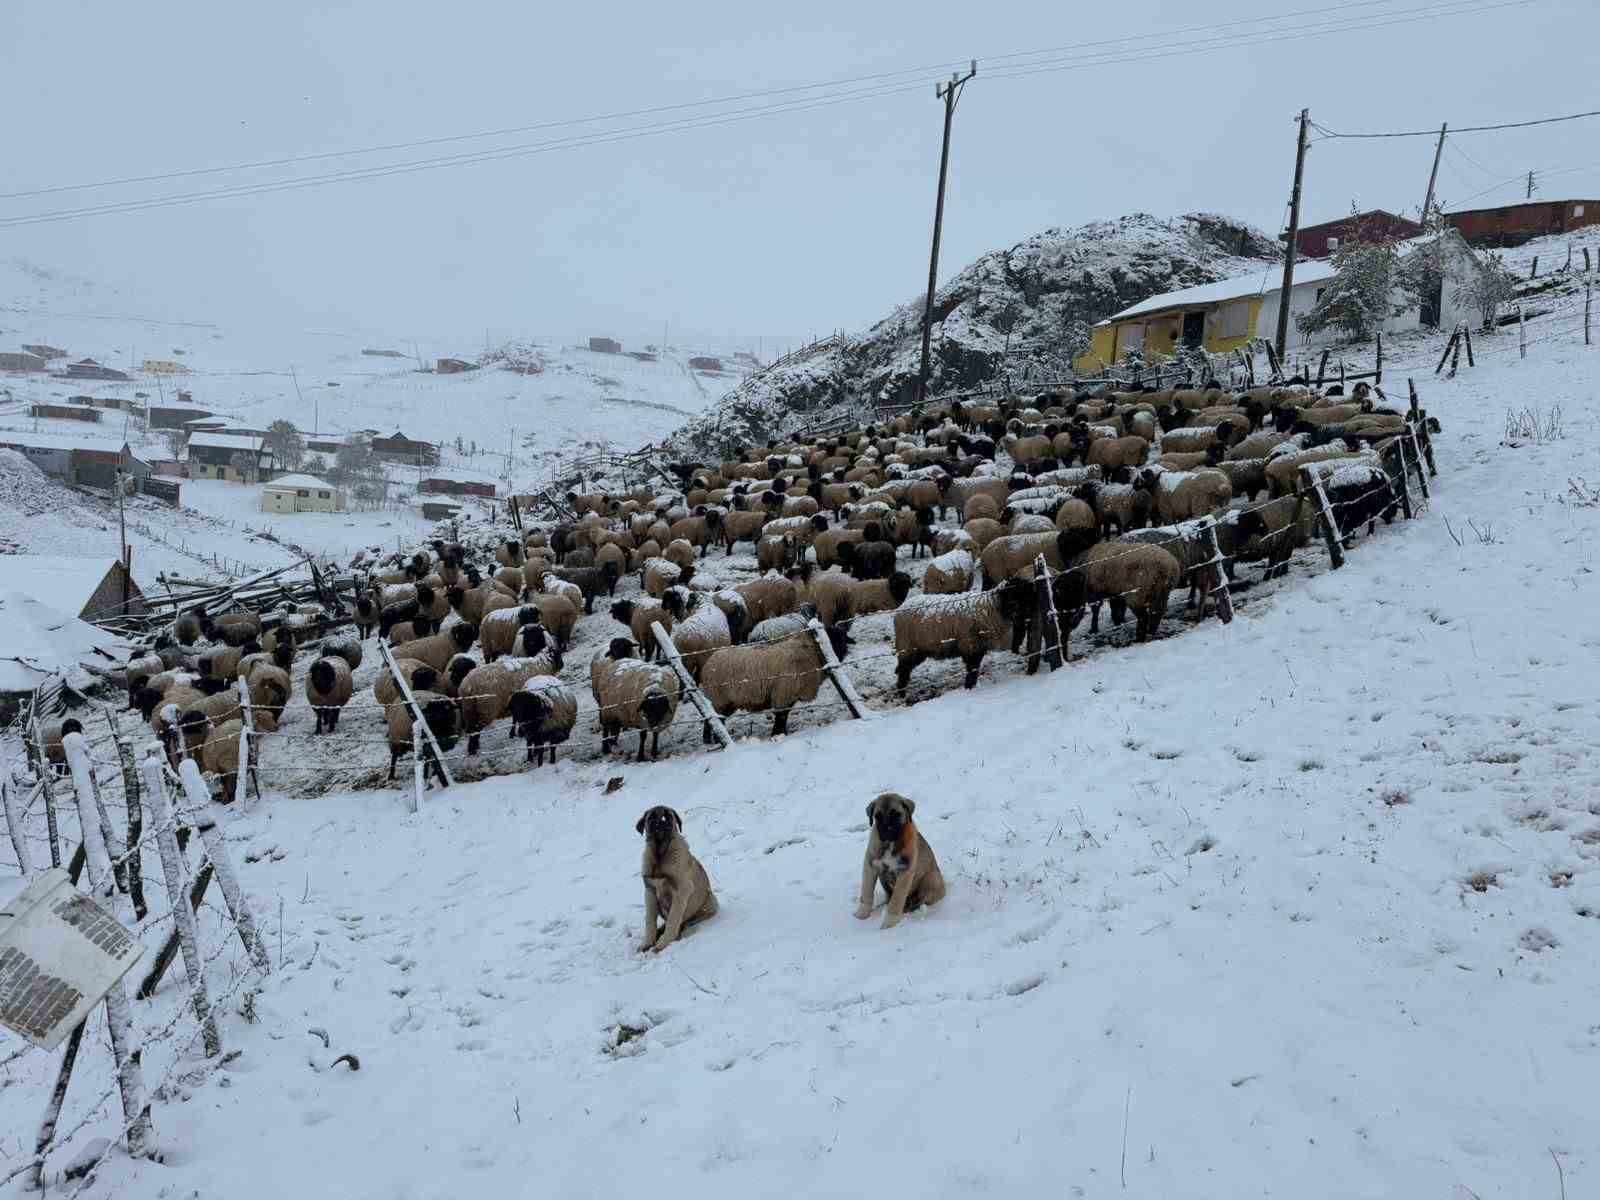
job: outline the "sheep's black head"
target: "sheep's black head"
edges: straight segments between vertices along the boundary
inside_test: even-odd
[[[1098,540],[1098,528],[1078,529],[1070,528],[1059,531],[1056,540],[1058,553],[1063,563],[1069,564]]]
[[[1215,467],[1224,460],[1224,445],[1220,442],[1214,442],[1205,451],[1205,462],[1207,466]]]
[[[659,729],[669,720],[672,710],[672,701],[658,686],[653,686],[640,705],[640,711],[650,729]]]
[[[630,624],[635,610],[634,601],[624,599],[612,602],[610,613],[613,619],[625,625]]]
[[[475,642],[478,632],[478,626],[462,621],[450,627],[449,637],[459,650],[465,651]]]
[[[326,658],[322,658],[313,663],[308,673],[309,680],[313,688],[325,695],[333,690],[337,677],[337,670],[332,661]]]
[[[426,724],[442,750],[452,749],[457,742],[459,727],[459,712],[455,701],[448,697],[436,696],[423,706],[423,713]]]
[[[434,603],[436,594],[432,586],[424,583],[417,583],[416,588],[416,599],[420,608],[430,608]]]
[[[144,684],[134,692],[132,699],[133,705],[139,712],[142,719],[148,722],[152,713],[162,700],[162,693]]]
[[[911,591],[911,579],[906,572],[896,570],[889,577],[888,582],[890,595],[895,607],[899,607],[905,600]]]
[[[612,638],[608,645],[606,656],[611,659],[616,660],[633,658],[634,644],[631,639],[623,637]]]
[[[184,753],[192,753],[199,750],[208,739],[211,722],[204,712],[190,708],[181,715],[178,722],[178,729],[181,735]]]
[[[293,643],[289,639],[283,638],[276,643],[272,656],[275,665],[284,670],[289,670],[292,665],[293,657]]]
[[[446,592],[446,599],[452,610],[459,612],[465,599],[466,590],[459,585],[455,585],[448,588]]]
[[[1261,538],[1267,536],[1269,529],[1267,523],[1260,513],[1252,510],[1243,510],[1234,519],[1235,528],[1242,539],[1248,540]]]

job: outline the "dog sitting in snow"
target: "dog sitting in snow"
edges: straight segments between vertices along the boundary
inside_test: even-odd
[[[890,928],[897,924],[905,913],[940,901],[945,895],[945,884],[933,851],[913,822],[914,801],[895,793],[886,792],[874,799],[866,808],[870,829],[863,867],[859,905],[855,912],[857,919],[869,918],[873,910],[874,883],[881,884],[888,900],[882,928]]]
[[[657,806],[646,811],[635,827],[645,838],[641,871],[645,894],[644,939],[640,951],[660,951],[679,937],[686,928],[716,914],[718,907],[706,870],[690,851],[682,834],[683,823],[679,814],[671,807]],[[658,920],[664,920],[664,926],[658,928]]]

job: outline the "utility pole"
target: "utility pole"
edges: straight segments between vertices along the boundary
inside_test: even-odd
[[[1292,294],[1294,266],[1296,261],[1304,161],[1308,145],[1309,109],[1302,109],[1298,119],[1299,127],[1294,177],[1290,201],[1290,218],[1286,244],[1283,277],[1279,303],[1276,336],[1276,349],[1280,361],[1285,358]]]
[[[1433,204],[1436,180],[1446,136],[1447,128],[1447,123],[1443,123],[1441,128],[1427,188],[1426,198],[1422,210],[1422,225],[1427,225]]]
[[[953,73],[948,83],[936,84],[936,97],[945,102],[944,122],[935,216],[921,345],[920,365],[916,397],[919,404],[925,400],[930,371],[931,331],[941,237],[952,123],[955,108],[961,89],[976,73],[976,60],[971,60],[967,74],[960,77]]]
[[[1526,193],[1526,199],[1531,199],[1535,189],[1535,185],[1536,173],[1530,169],[1527,176]]]

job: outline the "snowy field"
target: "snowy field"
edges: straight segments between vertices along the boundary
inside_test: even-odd
[[[1479,341],[1479,367],[1447,382],[1418,377],[1428,409],[1444,423],[1431,509],[1359,540],[1341,572],[1306,550],[1285,583],[1243,591],[1232,626],[1168,619],[1161,641],[1094,651],[1057,673],[1025,679],[1004,655],[969,694],[932,670],[914,708],[877,700],[878,720],[819,725],[800,712],[791,736],[710,754],[687,735],[653,765],[576,753],[552,768],[431,791],[415,816],[402,789],[291,795],[274,787],[269,742],[264,800],[224,818],[276,970],[246,1006],[240,953],[208,906],[201,927],[234,1061],[213,1073],[174,1059],[182,1040],[154,1040],[144,1058],[163,1167],[109,1157],[82,1196],[286,1194],[391,1197],[613,1196],[648,1189],[710,1197],[866,1195],[1524,1197],[1594,1194],[1600,1137],[1589,1115],[1600,1037],[1593,1006],[1600,970],[1600,708],[1595,685],[1599,509],[1568,485],[1600,486],[1600,399],[1593,354],[1570,335],[1535,344],[1519,363],[1513,331]],[[868,801],[884,788],[908,794],[950,885],[945,903],[888,931],[852,918]],[[656,803],[675,807],[723,905],[719,915],[661,955],[640,955],[639,814]],[[31,1051],[0,1069],[0,1176],[24,1157],[57,1057]],[[63,1120],[91,1119],[73,1147],[118,1122],[98,1015]],[[1504,444],[1507,407],[1560,416],[1559,437]],[[159,1032],[182,1001],[177,970],[136,1021]],[[359,1074],[328,1064],[346,1051],[360,1056]]]

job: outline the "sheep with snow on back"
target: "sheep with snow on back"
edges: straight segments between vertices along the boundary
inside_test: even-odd
[[[1179,584],[1190,588],[1187,606],[1195,608],[1196,620],[1203,618],[1208,597],[1219,588],[1237,550],[1243,545],[1267,532],[1266,522],[1257,514],[1247,511],[1231,515],[1233,520],[1216,522],[1217,543],[1223,561],[1215,562],[1209,542],[1198,522],[1186,522],[1180,525],[1155,527],[1127,533],[1118,540],[1120,544],[1157,545],[1172,554],[1180,566]],[[1098,611],[1091,632],[1098,627]]]
[[[1058,531],[1052,527],[1048,532],[1012,535],[996,539],[986,547],[981,556],[985,589],[991,589],[1005,580],[1030,572],[1039,556],[1043,554],[1048,569],[1058,572],[1065,568],[1067,560],[1096,539],[1097,529],[1071,529]]]
[[[452,625],[440,633],[392,646],[391,653],[396,658],[412,658],[423,662],[441,672],[452,656],[459,652],[466,652],[477,638],[477,627],[463,621]]]
[[[682,587],[674,587],[666,590],[659,600],[645,598],[615,601],[610,611],[614,620],[628,626],[646,661],[653,661],[662,652],[653,635],[652,624],[659,622],[667,633],[671,633],[675,622],[684,616],[688,607],[688,594]]]
[[[1131,545],[1124,542],[1098,542],[1073,559],[1058,588],[1058,603],[1078,615],[1067,617],[1068,626],[1075,625],[1085,608],[1100,601],[1109,602],[1113,623],[1120,625],[1130,609],[1137,617],[1137,640],[1142,642],[1155,633],[1165,612],[1170,591],[1178,585],[1182,568],[1173,554],[1159,546]]]
[[[213,618],[204,616],[201,620],[201,632],[210,640],[236,647],[259,641],[263,629],[260,615],[253,613],[229,613]]]
[[[965,549],[956,549],[930,560],[924,574],[922,585],[925,594],[953,594],[971,590],[976,574],[977,562],[972,553]]]
[[[793,581],[781,575],[769,575],[737,586],[734,590],[743,598],[745,606],[745,628],[772,617],[792,612],[800,603],[800,590]]]
[[[538,607],[530,604],[515,608],[498,610],[486,616],[479,630],[479,643],[482,650],[485,663],[489,663],[511,652],[522,628],[531,625],[541,624],[542,618]]]
[[[1220,446],[1224,452],[1242,436],[1243,429],[1232,422],[1224,420],[1213,426],[1192,426],[1175,429],[1163,435],[1161,442],[1162,453],[1202,453],[1214,446]]]
[[[459,738],[460,712],[456,700],[439,693],[425,690],[413,692],[413,697],[422,714],[425,724],[442,751],[452,750]],[[412,750],[414,725],[410,707],[401,701],[389,705],[385,712],[390,756],[389,779],[394,780],[396,764],[401,757]]]
[[[1228,506],[1233,494],[1227,475],[1216,469],[1204,468],[1192,471],[1161,473],[1155,482],[1155,508],[1158,518],[1165,524],[1174,524],[1219,512]]]
[[[1340,462],[1336,461],[1314,467],[1314,473],[1320,478],[1347,548],[1352,540],[1356,529],[1365,522],[1368,536],[1374,531],[1378,518],[1392,524],[1399,509],[1399,498],[1393,482],[1379,464],[1369,461]]]
[[[676,564],[664,558],[647,560],[641,572],[641,587],[646,594],[657,599],[670,587],[689,583],[693,576],[694,567],[681,568]]]
[[[401,622],[390,627],[385,635],[394,643],[409,641],[429,636],[439,631],[438,624],[428,619],[420,617],[414,620]]]
[[[822,657],[815,642],[803,632],[781,640],[719,649],[706,660],[700,680],[704,693],[720,717],[726,718],[737,712],[773,712],[771,737],[786,734],[788,715],[796,703],[814,700],[824,679]],[[835,627],[827,632],[835,656],[842,661],[848,651],[849,639],[844,631]],[[709,722],[703,727],[703,740],[709,743],[712,737]]]
[[[313,662],[307,673],[304,686],[306,695],[316,717],[315,733],[335,732],[342,707],[352,698],[352,684],[350,666],[343,657],[325,656]]]
[[[1142,437],[1131,435],[1120,438],[1102,438],[1091,443],[1085,456],[1085,464],[1098,467],[1107,474],[1123,466],[1136,468],[1143,465],[1149,454],[1149,442]]]
[[[703,664],[712,651],[733,644],[732,630],[724,610],[712,600],[701,595],[691,612],[680,621],[672,632],[672,641],[691,677],[698,681]]]
[[[269,712],[275,722],[280,720],[292,692],[292,685],[289,673],[276,665],[268,662],[262,662],[255,665],[246,677],[251,706],[258,712]]]
[[[527,625],[520,632],[517,648],[520,654],[477,667],[462,680],[458,689],[462,731],[468,735],[467,755],[476,755],[479,751],[481,734],[508,711],[512,695],[533,677],[557,675],[564,664],[559,650],[546,639],[543,629],[537,625]]]
[[[412,691],[427,690],[445,690],[439,687],[440,672],[431,666],[418,660],[396,657],[395,666]],[[378,675],[373,684],[374,697],[380,705],[390,705],[400,699],[402,694],[392,672],[386,666]]]
[[[814,576],[809,587],[810,597],[822,622],[830,628],[845,624],[861,616],[900,608],[911,591],[912,583],[908,573],[896,570],[888,579],[854,580],[833,571]]]
[[[644,761],[647,738],[651,741],[653,758],[659,755],[659,732],[671,723],[678,705],[679,687],[677,677],[668,667],[645,663],[633,656],[633,645],[627,638],[617,638],[591,661],[591,689],[599,710],[599,721],[602,733],[602,753],[609,753],[623,729],[638,729],[640,733],[638,760]]]
[[[897,658],[896,687],[903,698],[914,668],[930,659],[961,658],[966,669],[964,687],[975,688],[983,658],[991,651],[1003,649],[1011,643],[1013,623],[1025,619],[1032,606],[1033,584],[1016,578],[991,591],[965,593],[957,596],[920,596],[907,601],[894,614],[894,639]]]
[[[553,765],[556,755],[556,746],[568,740],[577,720],[577,698],[569,686],[553,676],[542,675],[530,678],[511,696],[509,707],[513,738],[522,737],[527,745],[527,761],[542,767],[547,746]]]

